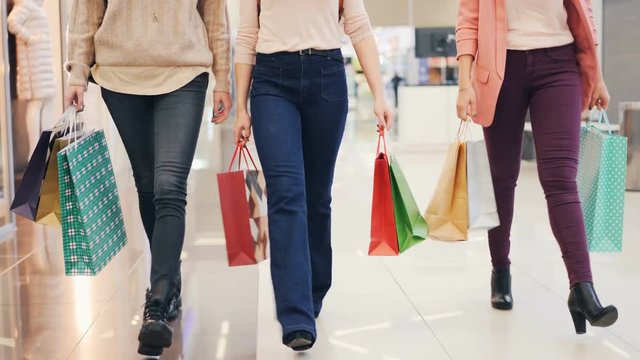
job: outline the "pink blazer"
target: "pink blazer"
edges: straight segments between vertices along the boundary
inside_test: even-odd
[[[458,17],[456,27],[457,56],[471,55],[475,58],[472,74],[472,81],[477,97],[477,115],[474,121],[486,127],[491,125],[495,114],[495,110],[505,71],[507,48],[507,24],[505,4],[505,0],[459,0]],[[587,107],[597,83],[599,74],[599,68],[596,49],[597,39],[591,4],[591,0],[563,0],[568,16],[568,24],[575,40],[577,62],[582,73],[583,91],[583,107]]]

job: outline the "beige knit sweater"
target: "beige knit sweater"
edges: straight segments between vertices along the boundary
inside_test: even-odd
[[[148,68],[211,68],[216,81],[215,91],[230,91],[230,43],[228,17],[225,0],[74,0],[68,27],[68,62],[64,65],[69,74],[68,85],[86,85],[92,66],[97,65],[102,69],[117,69],[121,67],[129,70],[133,67]]]

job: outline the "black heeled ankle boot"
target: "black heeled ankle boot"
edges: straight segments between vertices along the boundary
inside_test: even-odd
[[[612,325],[618,320],[618,311],[616,307],[611,305],[606,307],[602,306],[598,298],[592,283],[590,282],[581,282],[574,285],[571,289],[568,301],[568,305],[573,321],[575,329],[577,334],[582,334],[586,333],[586,320],[593,326],[600,327],[607,327]]]
[[[307,331],[301,330],[299,331],[295,331],[283,337],[283,344],[295,351],[305,351],[311,349],[315,343],[315,339],[313,335]]]
[[[167,281],[161,281],[149,290],[147,290],[144,311],[144,321],[138,337],[139,343],[138,353],[147,356],[160,356],[164,349],[171,346],[173,331],[167,320],[168,307],[168,303],[174,291],[172,285]]]
[[[167,321],[171,322],[177,319],[182,309],[181,288],[182,281],[181,276],[181,271],[179,266],[177,275],[174,281],[174,285],[171,298],[168,305],[167,316]],[[181,260],[180,263],[181,266]]]
[[[491,303],[493,308],[501,310],[511,310],[513,307],[513,299],[511,289],[511,280],[510,269],[509,267],[503,268],[496,268],[494,267],[492,271],[491,284]]]

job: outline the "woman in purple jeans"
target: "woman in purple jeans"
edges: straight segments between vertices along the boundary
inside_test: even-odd
[[[569,308],[577,333],[586,333],[586,320],[593,326],[610,326],[617,320],[618,314],[614,306],[602,307],[594,290],[583,217],[576,182],[578,164],[581,114],[584,107],[606,109],[611,101],[597,61],[596,39],[590,0],[506,0],[502,2],[484,2],[477,0],[459,0],[459,12],[456,33],[460,73],[460,79],[457,111],[460,119],[471,118],[483,126],[498,207],[500,226],[488,232],[493,267],[491,284],[493,308],[509,311],[513,307],[509,256],[511,227],[514,209],[514,193],[519,173],[522,138],[527,109],[530,113],[536,145],[539,177],[546,196],[552,230],[560,246],[570,282]]]

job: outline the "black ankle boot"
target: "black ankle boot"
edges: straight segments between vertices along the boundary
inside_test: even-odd
[[[144,312],[144,321],[138,337],[139,343],[138,353],[147,356],[160,356],[164,349],[171,346],[173,331],[167,320],[167,303],[171,294],[172,288],[168,286],[168,282],[156,285],[152,290],[147,290]]]
[[[181,291],[182,280],[181,279],[181,271],[179,266],[177,275],[174,281],[174,286],[171,298],[169,302],[167,315],[167,319],[169,322],[173,321],[177,319],[182,308]]]
[[[513,299],[511,289],[511,280],[510,269],[509,267],[503,268],[496,268],[494,267],[492,271],[491,284],[491,303],[493,308],[501,310],[511,310],[513,307]]]
[[[592,326],[601,327],[606,327],[610,326],[616,322],[618,318],[618,311],[616,307],[611,305],[606,307],[602,306],[591,282],[579,282],[572,287],[570,293],[568,301],[568,305],[574,324],[575,329],[577,334],[582,334],[586,333],[586,319]]]
[[[295,331],[291,333],[287,334],[283,337],[283,344],[295,351],[304,351],[308,350],[314,346],[315,340],[314,336],[308,331],[301,330],[299,331]]]

